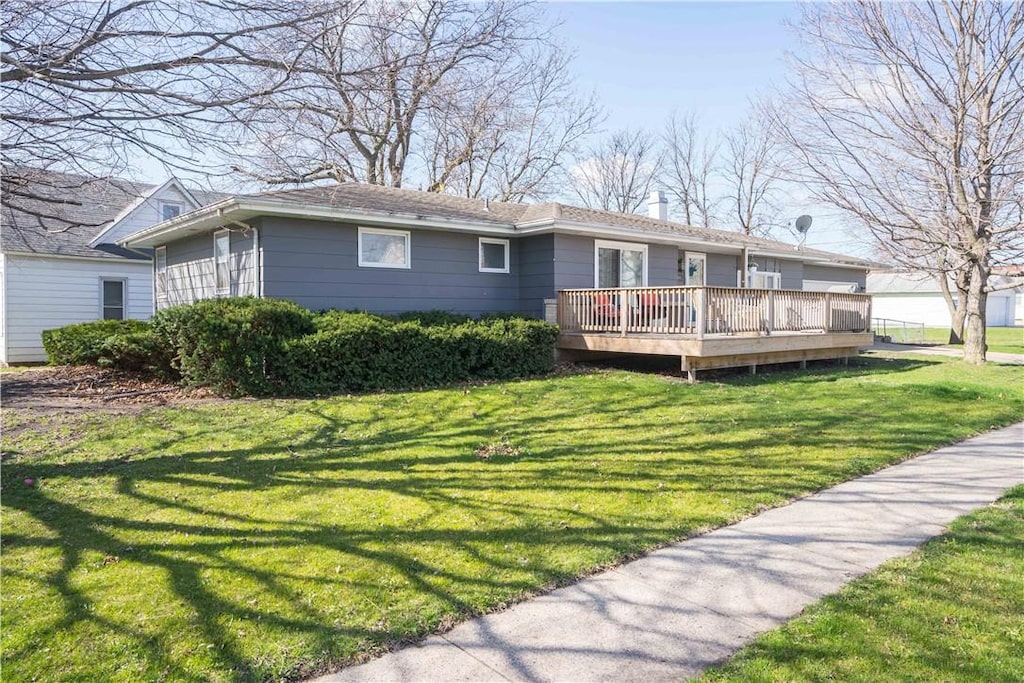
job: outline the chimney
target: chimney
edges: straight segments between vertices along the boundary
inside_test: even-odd
[[[655,191],[650,194],[648,205],[649,217],[664,221],[667,221],[667,216],[668,204],[666,196],[663,191]]]

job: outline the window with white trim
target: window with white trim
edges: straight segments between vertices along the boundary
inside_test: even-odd
[[[182,205],[173,203],[161,202],[160,205],[161,220],[169,220],[182,214]]]
[[[125,320],[125,281],[122,279],[113,279],[101,278],[100,284],[101,292],[101,311],[103,320]]]
[[[217,295],[226,295],[230,294],[230,232],[225,230],[219,231],[214,235],[214,261],[215,291]]]
[[[154,252],[155,288],[155,295],[157,299],[165,299],[167,295],[167,268],[166,247],[161,246],[156,248]]]
[[[599,288],[644,287],[647,282],[647,245],[630,243],[610,242],[595,240],[595,286]]]
[[[481,237],[479,241],[479,271],[487,273],[510,273],[510,242],[506,239],[489,238]]]
[[[407,269],[411,267],[411,240],[409,231],[392,230],[360,227],[358,231],[358,263],[359,267],[402,268]]]
[[[781,289],[781,273],[773,272],[759,272],[753,269],[749,275],[750,288],[759,289]]]

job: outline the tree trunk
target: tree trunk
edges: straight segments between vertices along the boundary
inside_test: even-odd
[[[949,277],[944,269],[936,277],[951,319],[951,325],[948,343],[952,345],[963,345],[964,326],[966,315],[966,309],[964,305],[966,298],[966,291],[958,290],[958,295],[955,299],[950,287]]]
[[[986,290],[987,274],[979,264],[973,264],[969,288],[965,305],[961,307],[965,310],[963,360],[970,364],[980,365],[985,363],[987,347],[985,318],[986,314],[987,294]]]

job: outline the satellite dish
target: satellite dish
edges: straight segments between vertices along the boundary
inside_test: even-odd
[[[806,235],[812,223],[813,218],[809,215],[800,215],[795,222],[795,229],[802,235]]]

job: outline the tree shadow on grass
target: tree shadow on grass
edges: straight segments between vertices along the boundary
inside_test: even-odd
[[[935,427],[906,410],[883,426],[870,411],[851,409],[826,412],[754,403],[750,393],[668,384],[660,387],[582,375],[541,404],[524,407],[537,385],[519,381],[482,389],[490,399],[477,401],[471,391],[371,396],[359,419],[342,399],[266,402],[277,418],[252,424],[223,406],[180,412],[177,423],[157,411],[140,417],[134,428],[151,434],[143,454],[130,457],[116,451],[113,429],[70,444],[40,461],[7,464],[2,470],[4,510],[22,513],[46,531],[5,524],[4,554],[57,551],[59,563],[26,569],[17,563],[9,575],[59,595],[59,619],[37,626],[3,654],[9,667],[33,658],[32,648],[85,625],[129,645],[145,677],[262,679],[299,678],[563,581],[579,573],[777,503],[935,444]],[[159,578],[149,588],[180,604],[190,633],[154,633],[129,616],[111,617],[109,606],[125,597],[89,588],[82,574],[128,570]],[[864,462],[807,455],[834,450],[837,433],[845,438],[844,448],[868,452],[879,438],[897,442]],[[524,447],[521,455],[484,461],[474,455],[475,447],[497,437]],[[907,371],[928,363],[915,361],[849,368],[859,375]],[[201,658],[182,655],[176,648],[179,637],[213,645]],[[75,675],[106,678],[112,671],[97,660]],[[833,395],[865,405],[876,399],[849,388]],[[18,483],[29,473],[47,485],[30,489]],[[939,392],[931,398],[955,406],[959,395]],[[245,445],[223,446],[225,432]],[[120,562],[97,566],[97,558],[120,558]]]

